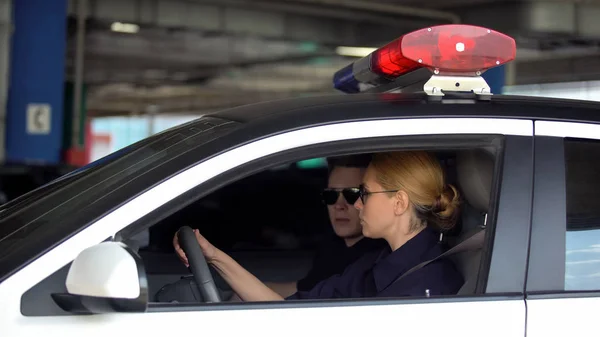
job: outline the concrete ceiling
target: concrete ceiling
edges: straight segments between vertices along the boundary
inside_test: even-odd
[[[88,105],[91,115],[137,114],[149,111],[202,113],[236,105],[302,95],[332,93],[331,79],[334,72],[354,59],[335,55],[336,46],[380,46],[406,32],[432,25],[458,22],[481,25],[510,34],[518,41],[519,50],[510,81],[517,83],[536,83],[600,78],[600,5],[593,2],[577,1],[431,0],[426,2],[414,0],[113,0],[88,0],[86,25],[84,79],[89,86]],[[77,0],[70,0],[67,76],[73,79]],[[139,25],[139,31],[134,34],[111,32],[111,26],[115,21]]]

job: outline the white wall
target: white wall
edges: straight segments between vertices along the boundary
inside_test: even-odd
[[[537,96],[585,100],[600,101],[600,81],[588,81],[586,82],[576,82],[554,83],[546,84],[524,85],[507,86],[502,89],[504,94],[516,95]]]
[[[91,122],[92,143],[91,149],[90,160],[94,161],[122,148],[141,140],[151,135],[200,117],[197,115],[168,115],[159,115],[155,116],[153,121],[149,115],[143,116],[128,116],[112,117],[94,118]],[[100,142],[101,141],[94,142],[94,135],[106,135],[110,137],[110,143]]]

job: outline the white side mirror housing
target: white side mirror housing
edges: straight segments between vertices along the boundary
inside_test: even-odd
[[[135,259],[122,243],[114,242],[104,242],[88,248],[81,252],[73,262],[69,270],[66,280],[66,287],[69,294],[111,298],[134,299],[140,296],[139,274],[137,264]]]
[[[148,302],[148,291],[146,275],[142,260],[136,252],[121,242],[104,242],[88,248],[81,252],[72,263],[66,279],[67,294],[52,294],[55,301],[63,310],[80,313],[130,312],[144,312]]]

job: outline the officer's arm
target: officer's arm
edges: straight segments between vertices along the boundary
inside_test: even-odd
[[[244,301],[281,301],[285,298],[271,289],[240,265],[232,258],[222,251],[218,250],[211,262],[211,263],[238,296]]]

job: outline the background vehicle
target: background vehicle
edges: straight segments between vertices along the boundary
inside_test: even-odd
[[[597,243],[590,235],[597,227],[598,153],[600,149],[600,105],[583,102],[456,93],[438,97],[422,93],[402,94],[382,93],[286,100],[237,108],[210,115],[139,142],[107,160],[74,173],[3,206],[0,210],[0,321],[6,335],[103,335],[134,328],[146,335],[190,333],[248,334],[266,336],[320,334],[375,335],[398,331],[413,335],[479,336],[483,332],[495,336],[537,336],[594,331],[590,315],[598,302],[595,284]],[[159,289],[188,273],[168,247],[176,227],[193,223],[263,280],[292,280],[306,271],[313,239],[327,232],[324,215],[319,213],[318,188],[327,174],[321,169],[298,169],[297,162],[329,156],[418,148],[436,153],[466,198],[460,228],[443,237],[454,246],[474,232],[485,230],[482,244],[455,256],[467,283],[455,297],[379,298],[269,303],[159,303],[154,296]],[[234,234],[253,242],[266,226],[286,228],[300,244],[296,246],[257,248],[225,242]],[[150,228],[150,244],[136,252],[135,235]],[[267,213],[264,205],[278,205],[281,212]],[[572,254],[586,254],[585,258],[573,261]],[[217,279],[224,298],[228,289]],[[588,266],[577,271],[571,266]]]

